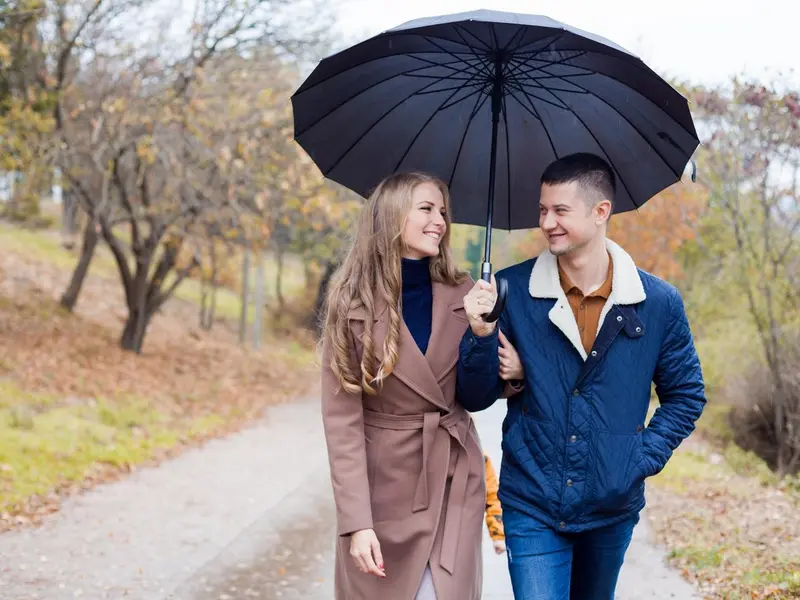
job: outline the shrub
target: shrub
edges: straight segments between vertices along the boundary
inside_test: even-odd
[[[764,459],[771,468],[778,471],[780,476],[800,472],[800,367],[800,335],[797,331],[785,335],[780,348],[780,354],[773,362],[773,368],[760,362],[752,364],[741,376],[731,381],[726,390],[727,399],[733,406],[730,415],[731,426],[733,430],[733,441],[744,450],[753,452]],[[783,412],[782,419],[777,417],[780,408]]]

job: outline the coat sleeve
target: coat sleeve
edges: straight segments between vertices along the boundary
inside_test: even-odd
[[[669,324],[661,349],[654,376],[657,395],[660,403],[643,434],[643,444],[645,459],[648,464],[648,475],[656,474],[662,470],[676,448],[694,430],[696,420],[700,417],[706,402],[703,377],[699,360],[694,344],[683,302],[678,292],[674,290],[669,312]]]
[[[499,339],[498,332],[500,328],[513,344],[514,337],[508,314],[508,306],[506,306],[493,333],[483,338],[475,336],[469,327],[462,338],[459,349],[459,359],[457,371],[457,397],[462,406],[471,413],[489,408],[497,399],[513,397],[524,389],[524,383],[520,386],[514,386],[499,377]]]
[[[487,528],[491,538],[496,541],[505,539],[502,518],[502,511],[500,502],[497,495],[499,485],[497,475],[492,463],[488,455],[484,455],[486,476],[486,490],[487,492],[485,517]]]
[[[333,491],[337,512],[337,530],[339,535],[348,535],[360,530],[373,528],[370,491],[367,472],[367,463],[362,398],[362,393],[352,394],[342,388],[331,367],[332,350],[328,338],[323,342],[322,389],[322,418],[327,447]],[[351,339],[351,361],[357,365],[355,349]]]

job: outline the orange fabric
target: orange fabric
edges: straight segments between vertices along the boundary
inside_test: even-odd
[[[611,292],[612,286],[613,265],[610,259],[606,281],[598,289],[587,296],[576,286],[572,282],[559,264],[559,274],[562,288],[566,295],[576,320],[584,349],[588,353],[593,346],[597,333],[600,315],[605,304]]]
[[[486,473],[486,524],[491,538],[496,541],[505,539],[502,518],[502,511],[500,502],[497,495],[499,485],[497,475],[489,456],[484,454]]]

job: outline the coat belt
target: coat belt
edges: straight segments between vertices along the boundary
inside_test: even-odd
[[[423,455],[422,468],[418,478],[412,511],[416,512],[427,509],[429,505],[428,471],[427,465],[438,428],[444,429],[460,446],[452,479],[446,514],[440,560],[440,564],[448,573],[453,574],[463,511],[465,505],[470,462],[470,450],[466,443],[467,433],[474,425],[468,413],[461,408],[444,414],[437,411],[408,415],[394,415],[364,409],[364,421],[366,425],[383,429],[400,430],[422,430],[423,441],[422,448]]]

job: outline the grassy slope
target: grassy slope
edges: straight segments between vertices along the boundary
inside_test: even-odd
[[[117,477],[143,463],[159,459],[189,444],[227,432],[258,416],[264,407],[306,391],[314,379],[308,370],[314,359],[307,337],[268,335],[264,349],[257,353],[240,348],[223,323],[210,333],[196,331],[194,298],[200,296],[195,283],[190,282],[154,321],[141,357],[120,350],[117,341],[124,309],[112,257],[104,250],[96,255],[76,314],[67,314],[55,302],[76,260],[74,255],[62,249],[52,232],[32,232],[0,225],[0,530],[31,520],[58,508],[59,496]],[[239,311],[237,295],[222,289],[218,301],[218,316],[236,319]]]
[[[797,480],[778,481],[760,458],[731,444],[726,405],[709,403],[695,434],[680,447],[663,471],[648,483],[649,512],[659,541],[669,549],[671,562],[683,571],[684,575],[697,583],[707,598],[737,600],[758,598],[778,600],[800,597],[800,521],[796,517],[800,502],[800,487]]]

